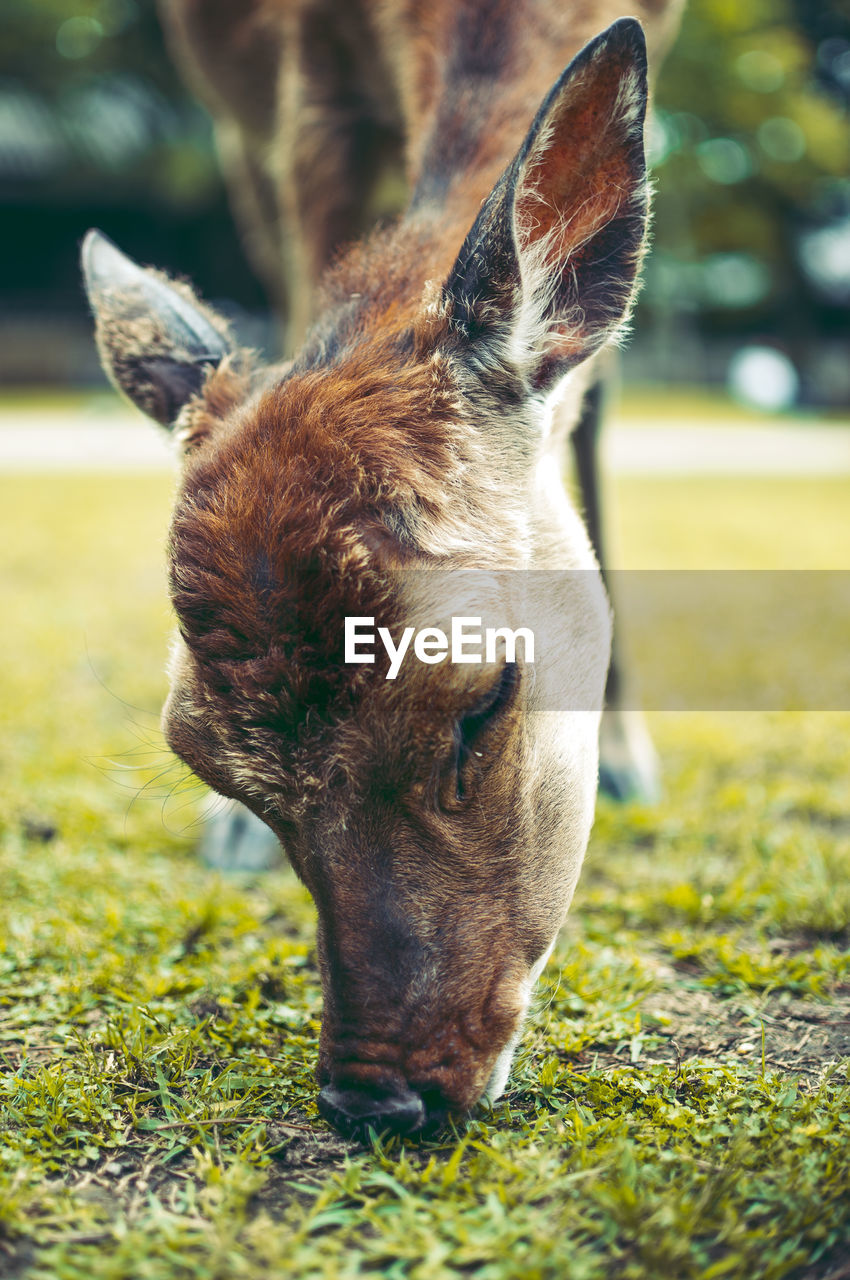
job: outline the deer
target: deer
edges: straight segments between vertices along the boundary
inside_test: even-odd
[[[428,6],[405,0],[164,0],[163,19],[188,80],[210,107],[249,248],[288,316],[289,358],[269,364],[235,342],[227,323],[186,282],[137,264],[97,230],[86,234],[81,261],[101,362],[117,390],[174,437],[182,462],[168,544],[168,584],[177,622],[162,722],[167,744],[211,790],[240,804],[273,834],[315,902],[323,1007],[317,1071],[319,1113],[344,1135],[427,1133],[503,1093],[531,999],[573,897],[592,826],[600,767],[600,719],[607,689],[617,770],[651,786],[652,764],[619,713],[610,606],[603,582],[595,455],[601,368],[629,322],[647,238],[648,190],[643,138],[647,96],[647,39],[654,59],[672,39],[679,7],[668,0],[640,0],[627,18],[611,0],[432,0]],[[509,662],[405,662],[389,681],[386,658],[346,663],[342,640],[350,618],[420,629],[455,606],[429,584],[459,571],[486,575],[490,609],[515,626],[523,623],[506,581],[535,581],[535,569],[564,572],[562,650],[557,670],[564,705],[552,709],[519,646]],[[561,481],[568,440],[573,439],[588,518],[587,526]],[[403,166],[407,202],[393,217],[382,208],[389,178]]]

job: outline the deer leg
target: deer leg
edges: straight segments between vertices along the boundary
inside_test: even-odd
[[[299,347],[314,313],[316,288],[320,276],[344,245],[364,235],[378,218],[399,212],[404,199],[404,183],[391,177],[401,174],[403,146],[396,105],[375,88],[388,78],[376,74],[377,49],[355,6],[330,24],[326,10],[308,3],[287,23],[278,93],[278,116],[276,133],[278,197],[284,231],[285,271],[290,284],[289,344]]]
[[[377,218],[398,211],[403,199],[403,183],[387,181],[387,175],[401,172],[402,145],[397,106],[388,87],[391,76],[377,73],[374,37],[358,4],[331,14],[327,5],[308,0],[273,7],[262,0],[159,0],[160,13],[172,53],[188,83],[212,114],[223,174],[247,254],[287,325],[287,346],[298,347],[313,316],[317,281],[341,246],[363,234]]]
[[[231,207],[248,259],[268,289],[276,307],[287,308],[282,271],[281,227],[274,180],[268,164],[275,129],[277,72],[280,56],[280,34],[267,8],[258,0],[245,0],[237,6],[226,0],[158,0],[159,13],[172,56],[195,95],[205,104],[212,116],[221,168],[226,181]]]
[[[627,686],[616,618],[616,600],[612,599],[615,621],[611,660],[606,683],[606,705],[601,722],[599,784],[602,791],[619,800],[638,800],[649,803],[657,801],[660,793],[658,760],[641,711],[627,706]],[[601,378],[590,386],[585,395],[579,420],[571,436],[576,471],[582,497],[587,530],[611,597],[611,583],[605,551],[598,452],[598,441],[604,406],[605,392],[604,382]]]

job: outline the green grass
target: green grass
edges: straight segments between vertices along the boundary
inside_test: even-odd
[[[787,424],[816,421],[820,424],[833,423],[847,425],[847,409],[807,411],[803,408],[790,411],[770,411],[747,405],[735,399],[722,389],[686,385],[667,385],[662,388],[652,383],[636,383],[630,380],[622,395],[614,396],[611,409],[619,425],[651,426],[655,425],[676,426],[683,424],[717,427],[733,427]]]
[[[201,792],[163,750],[156,723],[168,631],[163,548],[171,484],[167,477],[0,477],[4,617],[0,757],[0,1275],[55,1280],[383,1276],[651,1280],[661,1277],[822,1277],[840,1273],[850,1247],[850,814],[847,810],[850,714],[656,715],[651,726],[664,761],[666,798],[657,808],[601,806],[577,900],[546,976],[507,1093],[492,1111],[434,1142],[348,1147],[317,1118],[313,1077],[320,1012],[312,907],[289,872],[226,880],[201,867],[193,854]],[[850,543],[846,481],[648,481],[617,482],[619,563],[635,567],[839,567]]]

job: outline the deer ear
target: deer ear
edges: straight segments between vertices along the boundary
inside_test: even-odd
[[[643,141],[647,91],[645,41],[638,21],[628,18],[617,21],[578,54],[544,101],[519,152],[483,206],[443,291],[448,313],[467,342],[470,360],[486,369],[501,367],[537,390],[548,391],[574,366],[591,355],[621,328],[629,312],[646,235],[648,200]]]
[[[89,230],[82,244],[81,263],[87,295],[96,323],[96,339],[102,364],[112,383],[146,414],[168,428],[173,425],[183,405],[200,391],[210,367],[217,367],[233,349],[225,322],[197,299],[188,286],[168,279],[163,273],[137,265],[98,230]]]

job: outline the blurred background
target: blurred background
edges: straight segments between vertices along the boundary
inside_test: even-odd
[[[690,0],[678,43],[661,72],[648,140],[656,185],[654,248],[624,370],[626,381],[710,388],[766,410],[840,411],[850,404],[850,131],[850,0]],[[100,226],[135,257],[191,277],[205,296],[240,316],[246,336],[257,345],[274,342],[268,302],[241,252],[217,166],[208,119],[185,92],[166,55],[152,0],[7,0],[0,58],[0,218],[5,249],[0,314],[0,382],[8,387],[102,387],[79,281],[76,247],[87,226]]]

